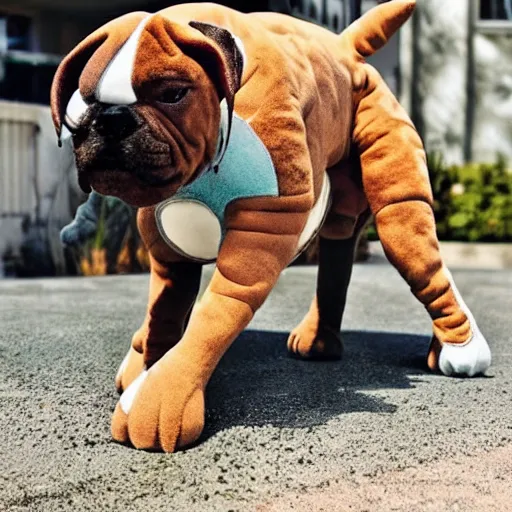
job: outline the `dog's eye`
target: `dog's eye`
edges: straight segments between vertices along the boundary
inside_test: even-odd
[[[185,97],[189,90],[190,89],[185,87],[183,88],[176,88],[168,89],[164,91],[158,96],[157,101],[170,104],[177,103]]]

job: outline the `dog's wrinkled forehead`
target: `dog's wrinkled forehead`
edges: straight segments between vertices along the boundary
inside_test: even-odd
[[[69,126],[75,126],[90,104],[97,103],[116,105],[129,105],[137,102],[137,95],[146,82],[156,79],[192,79],[188,74],[193,71],[189,64],[194,60],[208,74],[221,97],[226,99],[230,112],[232,112],[235,94],[240,85],[243,68],[244,53],[239,39],[225,29],[200,22],[176,23],[160,15],[140,12],[114,20],[94,33],[81,43],[64,59],[56,73],[52,87],[52,113],[58,134],[64,119]]]
[[[108,64],[101,76],[95,89],[95,96],[98,101],[111,104],[130,104],[136,102],[137,98],[133,88],[132,79],[133,72],[140,39],[145,27],[152,18],[147,15],[139,24],[124,44],[116,55]]]
[[[66,120],[74,125],[89,106],[84,99],[89,103],[96,101],[107,104],[120,105],[129,105],[138,101],[134,87],[134,72],[136,61],[155,58],[144,46],[144,32],[155,18],[149,14],[144,16],[125,41],[119,45],[119,40],[111,42],[116,52],[96,52],[86,64],[80,78],[80,88],[73,94],[66,111]],[[114,55],[110,60],[106,59],[109,53]]]
[[[68,126],[76,126],[89,105],[84,101],[84,97],[90,102],[96,101],[108,104],[127,105],[137,102],[137,98],[133,87],[132,78],[136,57],[141,36],[145,27],[150,19],[150,15],[145,15],[124,41],[120,38],[110,41],[96,52],[86,64],[80,76],[80,88],[74,92],[66,108],[65,119]]]

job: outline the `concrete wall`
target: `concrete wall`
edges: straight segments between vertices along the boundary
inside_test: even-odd
[[[444,0],[420,0],[414,17],[408,28],[411,32],[404,42],[400,51],[413,55],[408,63],[413,69],[404,69],[402,87],[407,99],[407,106],[422,136],[428,150],[442,153],[448,163],[459,163],[464,161],[464,154],[466,130],[466,121],[468,57],[468,20],[469,12],[467,0],[448,2]]]
[[[401,59],[401,99],[413,118],[429,152],[440,152],[448,163],[461,163],[465,161],[494,162],[500,152],[512,162],[512,23],[496,22],[480,22],[477,17],[479,0],[460,0],[449,2],[442,0],[419,0],[413,21],[402,30],[400,47]]]
[[[512,22],[509,33],[495,33],[488,29],[483,33],[479,31],[478,24],[474,42],[475,54],[475,73],[474,126],[472,140],[472,149],[473,159],[481,161],[494,161],[499,153],[504,154],[512,165]]]

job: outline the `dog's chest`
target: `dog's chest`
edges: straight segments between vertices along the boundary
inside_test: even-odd
[[[156,222],[161,236],[173,250],[190,259],[203,263],[208,263],[216,260],[226,232],[225,221],[225,212],[228,205],[239,199],[255,197],[277,197],[279,193],[277,177],[273,163],[268,151],[257,135],[245,121],[234,115],[230,140],[218,171],[208,170],[191,184],[182,188],[171,198],[159,204],[155,210]],[[321,196],[312,210],[299,242],[298,253],[304,248],[322,225],[330,200],[329,178],[325,175]]]

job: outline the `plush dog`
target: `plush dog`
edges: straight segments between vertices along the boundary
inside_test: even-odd
[[[321,235],[317,292],[307,316],[289,336],[288,351],[304,358],[338,358],[342,352],[340,328],[357,237],[372,213],[386,254],[432,317],[434,337],[428,356],[428,366],[448,374],[476,375],[490,366],[490,350],[441,259],[436,235],[431,192],[422,143],[412,124],[375,69],[365,62],[411,16],[414,0],[395,0],[379,5],[338,36],[313,24],[275,13],[243,14],[215,4],[177,5],[152,15],[140,11],[114,20],[90,35],[65,58],[56,73],[51,99],[54,122],[60,137],[72,137],[81,187],[117,197],[138,208],[138,226],[151,257],[150,293],[146,316],[115,379],[122,394],[111,421],[113,438],[139,448],[172,451],[196,441],[204,427],[204,389],[221,357],[262,305],[281,273],[319,230]],[[193,307],[200,282],[202,263],[217,261],[217,268],[203,298]]]

